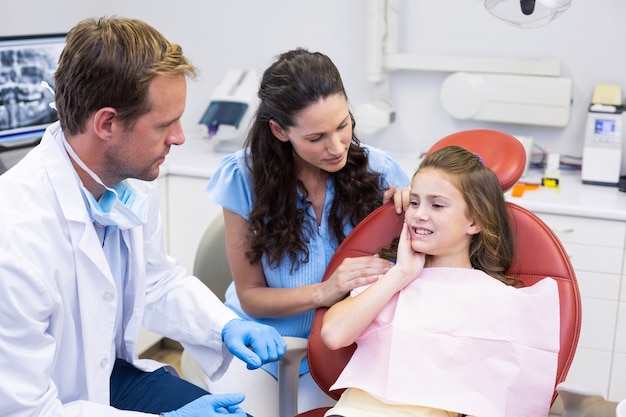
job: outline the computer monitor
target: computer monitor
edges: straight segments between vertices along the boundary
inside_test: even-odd
[[[56,69],[60,55],[65,45],[65,34],[43,34],[0,37],[0,152],[4,150],[10,150],[38,142],[46,128],[58,119],[56,111],[53,107],[54,98],[53,93],[54,86],[53,75]]]

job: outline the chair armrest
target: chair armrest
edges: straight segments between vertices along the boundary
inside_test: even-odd
[[[181,356],[181,364],[180,364],[182,376],[181,377],[190,382],[208,391],[208,382],[207,384],[208,377],[202,369],[192,357],[186,349],[183,349]]]
[[[300,364],[302,360],[307,354],[307,338],[288,337],[283,337],[287,345],[287,351],[278,364],[279,406],[279,417],[292,417],[298,414],[298,391]]]
[[[619,402],[616,408],[616,417],[626,417],[626,399]]]
[[[586,417],[588,414],[584,412],[592,406],[596,406],[605,402],[604,397],[594,392],[589,391],[579,386],[565,382],[564,382],[557,385],[556,389],[563,402],[563,417]]]
[[[300,364],[302,360],[307,354],[307,339],[296,337],[283,337],[287,345],[287,350],[285,354],[278,363],[279,372],[278,385],[278,393],[279,417],[294,417],[297,413],[298,391]],[[187,350],[183,350],[181,357],[181,370],[183,378],[208,391],[208,378],[202,369],[190,355]]]
[[[593,404],[586,408],[584,413],[584,417],[620,417],[619,413],[616,416],[616,412],[617,402],[609,401],[602,402]]]

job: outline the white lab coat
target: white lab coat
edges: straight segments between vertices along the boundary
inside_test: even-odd
[[[165,255],[161,221],[156,192],[152,193],[149,219],[146,225],[124,231],[123,238],[129,247],[130,262],[125,294],[118,294],[106,260],[80,191],[76,175],[59,140],[58,123],[47,131],[40,145],[0,178],[0,412],[3,417],[64,416],[128,416],[145,414],[117,410],[109,406],[109,380],[116,355],[113,341],[117,298],[123,296],[124,351],[116,354],[144,370],[153,370],[163,365],[155,362],[138,360],[136,353],[137,340],[142,323],[148,329],[181,342],[210,376],[218,378],[229,365],[232,355],[223,347],[220,331],[228,321],[236,317],[206,286]],[[153,183],[137,182],[140,187],[156,187]]]

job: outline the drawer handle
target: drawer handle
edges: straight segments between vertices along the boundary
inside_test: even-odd
[[[570,227],[564,227],[566,228],[553,229],[555,233],[572,233],[576,230],[574,228]]]

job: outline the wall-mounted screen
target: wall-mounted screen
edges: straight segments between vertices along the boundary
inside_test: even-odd
[[[47,126],[57,120],[57,114],[53,106],[54,99],[53,92],[54,87],[53,74],[56,69],[59,57],[65,45],[65,34],[46,34],[44,35],[29,35],[6,37],[0,37],[0,146],[5,147],[40,139]]]

